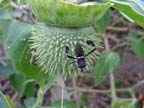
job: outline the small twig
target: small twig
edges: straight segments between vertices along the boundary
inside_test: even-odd
[[[132,89],[130,87],[129,91],[131,95],[131,96],[134,100],[136,97]]]
[[[117,98],[118,101],[133,101],[135,99],[131,98]]]
[[[74,91],[74,95],[76,102],[77,108],[80,108],[79,102],[78,102],[77,89],[76,82],[74,78],[73,79],[73,83]]]
[[[62,88],[62,92],[61,103],[61,108],[63,108],[63,106],[64,100],[63,102],[64,98],[64,84],[65,86],[63,79],[62,82],[62,86],[61,84]]]
[[[19,6],[15,3],[12,1],[11,2],[11,6],[16,9],[19,9]]]
[[[7,57],[0,57],[0,61],[7,60]]]
[[[115,36],[117,35],[111,35],[113,36],[109,35],[108,38],[117,43],[119,43],[121,40],[120,39]]]
[[[114,77],[113,72],[111,72],[110,77],[110,82],[111,88],[112,102],[115,102],[117,99],[115,87],[115,81]],[[110,51],[110,48],[107,36],[104,34],[104,41],[105,47],[107,51]]]
[[[144,84],[144,80],[143,80],[139,82],[132,87],[130,88],[133,90],[137,88],[139,86]]]
[[[100,93],[109,93],[112,91],[108,89],[109,90],[106,90],[95,89],[87,88],[88,89],[85,88],[77,87],[77,92],[87,92]],[[128,88],[122,88],[116,89],[116,92],[130,92],[130,90],[134,90],[135,89],[139,86],[143,84],[144,84],[144,80],[141,81],[132,87]],[[72,87],[64,87],[65,89],[73,91],[75,89]],[[60,87],[62,86],[58,85],[54,84],[54,86]]]
[[[125,23],[125,22],[122,17],[116,16],[114,19],[116,20],[112,22],[114,23],[111,24],[111,26],[114,26],[119,23]],[[114,14],[114,16],[115,16],[115,15]]]
[[[109,26],[108,25],[107,30],[119,32],[125,32],[129,30],[127,27],[117,27]]]
[[[7,57],[3,56],[5,57],[0,57],[0,62],[3,66],[7,66],[7,63],[3,60],[7,60]]]
[[[111,92],[111,90],[110,89],[106,90],[96,89],[86,88],[88,89],[85,88],[77,87],[77,92],[81,92],[94,93],[103,93],[107,94]],[[116,89],[116,92],[129,92],[129,88],[119,88],[121,89]],[[70,91],[74,91],[74,88],[72,87],[64,87],[64,89],[66,89]],[[58,85],[54,84],[54,86],[60,87],[62,86]]]
[[[17,91],[12,97],[12,99],[10,100],[15,101],[18,95]]]
[[[121,42],[123,43],[119,43],[112,47],[111,50],[114,51],[118,48],[128,45],[129,47],[130,43],[128,42]]]

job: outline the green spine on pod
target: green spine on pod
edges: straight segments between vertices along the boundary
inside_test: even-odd
[[[100,19],[109,8],[109,7],[113,4],[108,2],[106,3],[98,3],[94,2],[89,4],[88,2],[87,5],[83,4],[75,4],[61,0],[29,0],[29,3],[32,9],[32,10],[37,18],[41,21],[50,26],[64,27],[69,28],[74,28],[85,27],[90,25],[94,23],[96,23],[97,20]]]
[[[50,74],[51,75],[68,77],[67,76],[73,77],[71,76],[77,76],[80,71],[77,66],[77,64],[76,62],[72,64],[70,63],[76,61],[68,58],[65,53],[65,45],[69,46],[70,50],[70,54],[75,57],[75,54],[74,49],[77,42],[78,42],[82,45],[85,54],[89,52],[89,51],[93,49],[92,47],[87,45],[86,42],[88,40],[93,40],[96,46],[96,48],[100,48],[102,40],[100,36],[97,35],[91,27],[88,27],[76,29],[63,28],[47,26],[41,23],[34,25],[32,33],[32,35],[30,38],[31,46],[30,44],[31,49],[36,49],[37,64],[41,67],[43,72]],[[96,60],[100,52],[96,51],[95,52],[86,57],[86,61],[87,67],[86,65],[86,70],[93,69],[90,67],[92,67],[94,60]]]

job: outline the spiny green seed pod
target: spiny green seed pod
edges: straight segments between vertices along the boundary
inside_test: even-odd
[[[76,61],[67,57],[65,53],[65,46],[67,45],[70,49],[70,55],[76,57],[74,49],[77,42],[79,42],[84,50],[85,55],[86,54],[93,49],[93,47],[86,44],[87,39],[88,40],[92,40],[95,44],[95,47],[98,48],[102,47],[101,46],[101,37],[96,35],[96,34],[92,28],[93,27],[90,27],[75,29],[62,28],[47,26],[43,24],[36,24],[35,26],[34,24],[32,35],[30,38],[31,46],[30,44],[31,49],[36,49],[36,57],[38,66],[40,66],[44,72],[52,75],[59,76],[65,76],[63,77],[72,76],[77,76],[80,71],[78,68]],[[86,70],[92,69],[91,67],[93,66],[94,60],[96,60],[100,52],[96,51],[86,57],[85,58],[85,59],[87,66],[86,65]]]
[[[77,28],[81,27],[85,27],[91,25],[91,24],[95,24],[98,19],[100,19],[109,8],[112,4],[113,3],[96,3],[96,2],[84,4],[76,4],[64,1],[65,0],[28,0],[31,2],[29,2],[32,9],[32,10],[37,18],[41,21],[50,26],[64,27],[71,28],[77,27]]]

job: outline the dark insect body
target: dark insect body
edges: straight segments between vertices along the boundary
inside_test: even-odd
[[[88,52],[85,56],[84,51],[80,43],[78,42],[77,41],[75,48],[75,53],[76,57],[71,56],[69,53],[69,47],[67,46],[65,46],[65,52],[68,58],[72,59],[76,59],[77,65],[79,69],[80,67],[81,72],[84,72],[84,67],[85,69],[86,65],[85,57],[89,55],[95,51],[97,49],[95,48],[89,52]],[[95,45],[93,41],[89,40],[88,39],[86,43],[90,46],[93,46],[94,48]]]
[[[85,71],[83,70],[86,66],[86,64],[84,52],[82,47],[78,41],[75,48],[75,51],[77,62],[78,67],[82,70],[80,71],[83,72]]]

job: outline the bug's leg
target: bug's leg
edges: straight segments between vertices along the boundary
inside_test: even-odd
[[[76,58],[70,55],[69,52],[69,47],[67,46],[65,46],[65,53],[67,57],[72,59],[76,59]]]
[[[84,72],[84,69],[82,68],[80,68],[82,73]]]
[[[78,85],[81,85],[84,81],[83,77],[82,76],[78,82]],[[79,68],[81,69],[81,73],[84,73],[84,68]]]
[[[94,49],[87,53],[84,57],[88,56],[89,55],[95,51],[96,49],[95,47]]]
[[[77,59],[75,57],[68,55],[66,56],[71,59]]]

